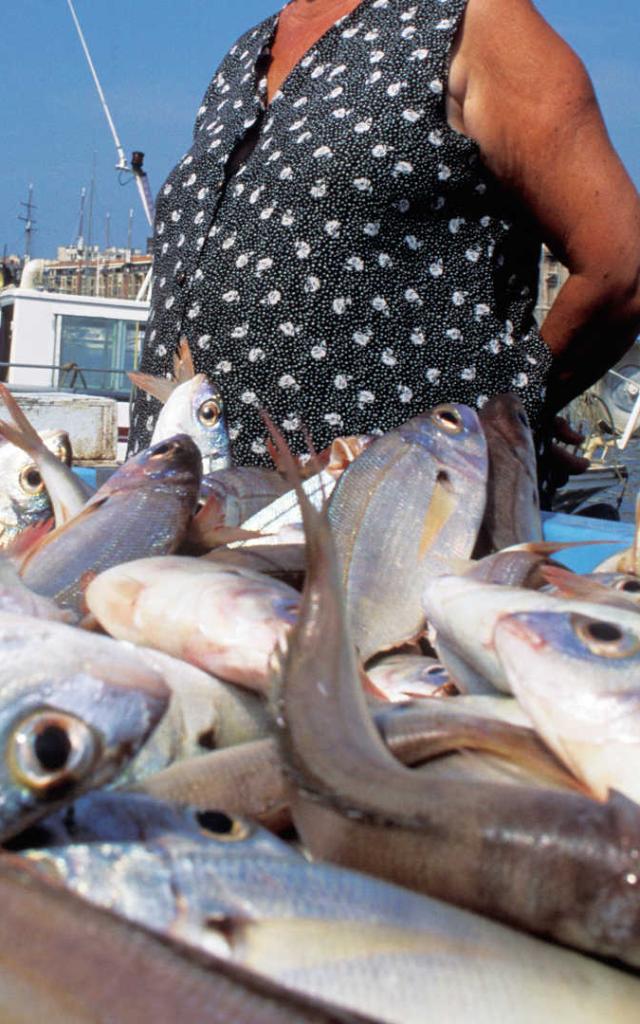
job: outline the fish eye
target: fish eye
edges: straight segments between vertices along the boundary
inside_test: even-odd
[[[572,620],[573,628],[576,635],[591,653],[606,658],[623,658],[632,656],[640,651],[640,638],[611,622],[587,618],[583,616],[573,615]]]
[[[237,842],[246,839],[251,833],[250,827],[244,821],[231,817],[222,811],[205,811],[196,813],[196,819],[201,829],[209,835],[221,842]]]
[[[14,728],[9,741],[8,756],[11,773],[18,782],[32,790],[42,791],[70,783],[85,776],[95,764],[99,751],[99,744],[94,731],[81,720],[72,715],[46,710],[29,715]]]
[[[210,399],[202,403],[197,412],[198,419],[203,425],[210,426],[214,425],[218,420],[220,416],[220,406],[215,400]]]
[[[30,464],[23,468],[19,476],[19,483],[23,491],[28,494],[36,494],[44,491],[44,482],[39,471],[35,465]]]
[[[618,589],[624,592],[629,593],[636,593],[640,592],[640,580],[625,580],[618,584]]]
[[[432,412],[432,420],[438,427],[451,434],[459,434],[464,428],[464,424],[461,415],[455,407],[446,405],[442,405],[435,408]]]

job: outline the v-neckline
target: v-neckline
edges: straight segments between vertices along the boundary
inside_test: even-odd
[[[260,90],[260,83],[258,83],[258,98],[263,109],[266,113],[270,112],[275,102],[284,95],[284,90],[303,65],[305,59],[326,41],[338,28],[342,28],[365,8],[373,0],[360,0],[356,7],[331,24],[312,44],[300,57],[296,63],[291,69],[274,94],[270,101],[267,100],[267,75],[264,76],[264,89]],[[272,16],[270,30],[261,49],[260,54],[264,53],[265,49],[272,49],[282,12],[294,0],[290,0],[281,11]]]

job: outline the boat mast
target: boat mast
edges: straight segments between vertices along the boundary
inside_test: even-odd
[[[73,4],[72,0],[66,0],[98,93],[99,98],[113,138],[118,158],[116,169],[122,172],[134,175],[145,214],[151,228],[154,220],[154,204],[146,173],[143,169],[143,153],[136,151],[132,154],[131,166],[128,163],[95,68]]]

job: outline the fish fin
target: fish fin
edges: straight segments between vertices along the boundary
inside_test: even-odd
[[[574,597],[590,601],[608,603],[615,595],[616,603],[627,604],[632,608],[637,608],[632,601],[626,601],[623,593],[614,593],[607,587],[591,579],[586,579],[582,575],[574,573],[561,567],[552,565],[541,566],[541,574],[547,582],[553,586],[565,597]]]
[[[164,377],[157,377],[135,371],[130,371],[127,375],[135,386],[151,395],[165,405],[175,390],[177,386],[176,382]]]
[[[421,562],[427,553],[431,549],[453,513],[457,504],[457,499],[447,473],[441,472],[437,476],[432,495],[424,518],[422,533],[420,539],[417,559]]]
[[[0,421],[0,433],[13,444],[32,455],[45,449],[48,451],[45,444],[5,384],[0,383],[0,395],[14,423],[14,427],[4,421]]]
[[[610,539],[604,538],[603,539],[579,541],[536,541],[513,545],[503,549],[500,553],[511,552],[525,552],[542,555],[553,554],[563,550],[568,549],[585,546],[592,546],[612,543]]]
[[[173,372],[175,384],[182,384],[191,379],[196,375],[195,368],[189,345],[188,339],[184,336],[180,340],[178,350],[173,359]]]

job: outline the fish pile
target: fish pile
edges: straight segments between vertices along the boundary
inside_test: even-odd
[[[275,469],[255,471],[231,465],[221,396],[194,369],[184,345],[172,381],[135,380],[165,404],[152,445],[123,464],[94,495],[84,495],[56,440],[39,437],[2,384],[0,525],[7,534],[0,566],[0,885],[3,969],[0,975],[0,1020],[82,1021],[315,1022],[480,1022],[637,1022],[640,979],[640,541],[589,576],[570,573],[554,558],[563,546],[542,541],[532,434],[518,398],[497,395],[479,413],[458,404],[442,404],[381,437],[346,438],[300,465],[271,423]],[[31,474],[34,500],[19,482]]]

